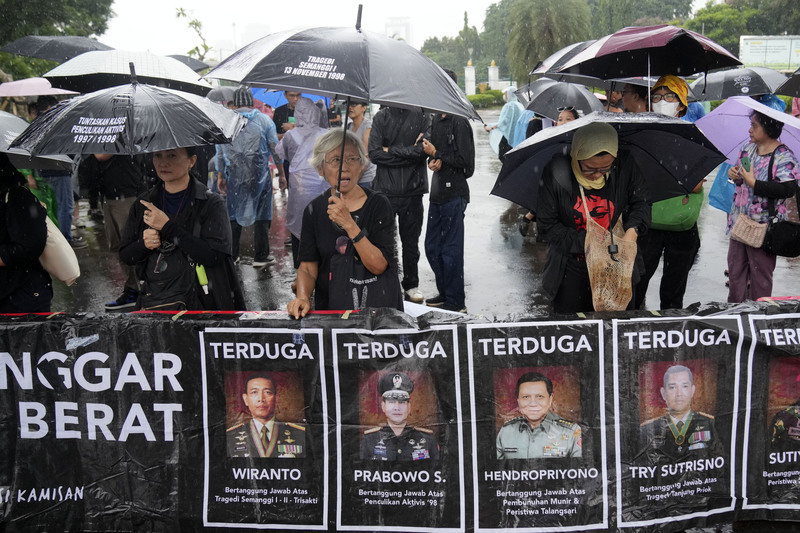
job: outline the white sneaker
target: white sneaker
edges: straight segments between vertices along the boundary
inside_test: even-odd
[[[410,289],[405,291],[405,296],[411,301],[415,303],[422,303],[424,300],[424,296],[422,292],[416,287]]]

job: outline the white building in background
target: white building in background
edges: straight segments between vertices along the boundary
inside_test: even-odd
[[[408,17],[392,17],[387,19],[385,26],[385,34],[390,37],[403,40],[410,45],[414,46],[412,38],[413,36],[411,19]]]

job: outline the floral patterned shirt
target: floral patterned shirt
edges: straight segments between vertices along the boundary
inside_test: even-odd
[[[742,148],[737,161],[737,165],[741,165],[742,158],[748,156],[751,161],[751,166],[756,180],[761,181],[773,180],[782,182],[796,179],[800,185],[800,169],[797,159],[791,150],[783,144],[776,149],[772,173],[769,177],[769,169],[772,153],[758,155],[757,146],[753,143],[748,143]],[[750,216],[753,220],[763,223],[768,222],[768,198],[755,195],[752,188],[745,183],[736,186],[733,204],[728,220],[726,233],[729,233],[738,216],[741,214]],[[786,198],[774,199],[776,212],[779,220],[786,220]]]

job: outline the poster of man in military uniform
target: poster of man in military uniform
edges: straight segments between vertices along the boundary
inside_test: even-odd
[[[546,376],[537,372],[527,372],[517,380],[515,394],[520,415],[506,422],[499,431],[496,441],[497,459],[535,459],[564,457],[577,458],[582,457],[582,433],[579,425],[560,416],[551,411],[553,403],[553,382]]]
[[[788,402],[782,403],[779,398],[775,398],[769,404],[783,407],[773,417],[769,425],[770,451],[785,451],[800,450],[800,398],[796,399],[793,404],[786,406]],[[796,364],[788,365],[786,361],[780,360],[778,365],[783,371],[784,376],[780,381],[771,379],[770,383],[776,383],[778,390],[785,391],[787,396],[792,393],[800,395],[800,373],[797,373],[798,366]],[[795,387],[791,386],[788,382],[793,374],[797,374],[794,380]],[[785,358],[794,363],[794,358]]]
[[[697,389],[691,369],[683,365],[673,365],[668,368],[663,376],[663,385],[659,391],[668,411],[656,418],[641,423],[639,438],[639,448],[651,462],[670,461],[680,460],[688,455],[721,455],[723,451],[719,436],[715,428],[714,417],[709,414],[692,410],[692,400]]]
[[[297,423],[278,421],[275,416],[278,392],[274,378],[269,373],[255,372],[248,377],[241,397],[250,415],[250,420],[228,429],[226,437],[229,457],[290,458],[305,458],[305,426]]]
[[[414,390],[414,383],[407,373],[393,371],[383,374],[378,381],[377,392],[380,399],[380,407],[386,418],[385,424],[370,428],[363,433],[360,448],[361,460],[390,461],[404,461],[439,460],[439,449],[438,442],[433,430],[408,424],[408,419],[411,408],[411,395]]]

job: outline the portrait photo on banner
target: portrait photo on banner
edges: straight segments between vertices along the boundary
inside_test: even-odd
[[[581,426],[582,414],[581,387],[581,369],[579,365],[555,366],[500,368],[495,370],[493,382],[495,405],[495,427],[497,459],[537,459],[582,457],[587,445],[587,435]],[[536,431],[537,426],[545,431]]]
[[[225,371],[226,425],[228,457],[279,458],[303,458],[306,453],[305,443],[307,428],[305,409],[303,377],[298,371],[282,371],[273,372],[259,371]]]
[[[677,461],[681,459],[716,455],[724,453],[721,436],[716,426],[718,375],[718,362],[714,359],[695,359],[680,361],[648,361],[640,363],[638,376],[639,402],[638,408],[639,420],[638,435],[627,435],[628,442],[638,442],[634,455],[641,457],[643,453],[649,462]]]
[[[359,455],[362,460],[401,461],[438,460],[440,444],[444,436],[438,433],[443,424],[433,376],[427,371],[397,370],[389,369],[373,370],[359,370],[358,389],[358,407],[360,431]]]
[[[769,364],[769,373],[767,397],[766,429],[769,443],[768,452],[800,451],[800,357],[794,356],[772,357]]]

